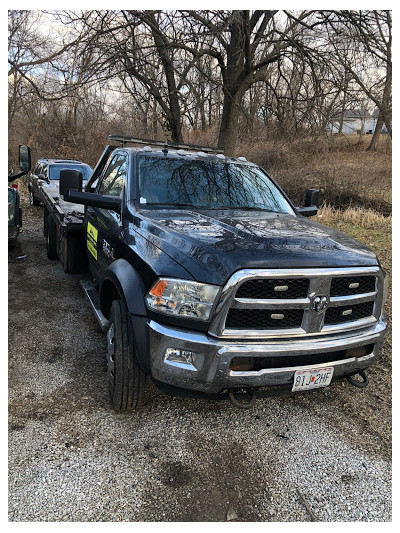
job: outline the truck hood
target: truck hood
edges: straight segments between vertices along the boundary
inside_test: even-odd
[[[196,280],[222,285],[235,271],[245,268],[283,268],[372,266],[378,264],[376,255],[368,248],[349,236],[303,217],[262,211],[230,210],[179,210],[151,210],[147,209],[140,212],[136,224],[140,233],[183,266]]]

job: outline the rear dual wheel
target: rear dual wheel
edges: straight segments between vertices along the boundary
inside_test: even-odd
[[[134,347],[132,327],[130,323],[129,316],[126,306],[122,300],[114,300],[112,303],[110,317],[110,327],[107,334],[107,371],[109,390],[113,410],[121,412],[138,409],[142,403],[145,384],[145,374],[139,364]]]
[[[47,257],[50,259],[57,259],[57,229],[56,225],[54,221],[49,214],[47,218],[46,233],[46,247]]]

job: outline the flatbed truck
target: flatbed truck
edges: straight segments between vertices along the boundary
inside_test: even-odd
[[[43,188],[44,228],[48,258],[59,258],[66,272],[83,274],[82,284],[102,329],[107,335],[107,373],[112,407],[119,411],[139,408],[148,375],[159,389],[170,394],[218,399],[229,398],[237,407],[250,408],[257,397],[296,393],[328,385],[333,381],[346,378],[359,388],[369,383],[365,369],[378,361],[387,324],[387,317],[383,308],[387,292],[387,276],[374,253],[355,239],[308,219],[317,213],[317,190],[308,190],[304,207],[295,207],[273,179],[263,169],[243,158],[227,157],[216,149],[113,136],[120,146],[110,145],[106,147],[84,191],[78,190],[79,176],[68,170],[60,177],[60,189]]]

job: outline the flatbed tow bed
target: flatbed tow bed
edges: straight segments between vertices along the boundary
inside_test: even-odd
[[[46,242],[47,254],[50,259],[54,259],[58,258],[63,266],[65,272],[72,273],[80,273],[85,270],[87,262],[85,250],[84,213],[85,208],[82,204],[78,204],[65,201],[60,196],[59,188],[40,185],[39,188],[44,207],[44,229],[43,233],[46,238]]]

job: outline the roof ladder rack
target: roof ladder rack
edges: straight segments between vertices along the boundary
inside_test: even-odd
[[[168,140],[164,141],[141,138],[137,138],[125,136],[117,135],[109,135],[110,140],[122,143],[122,145],[134,143],[135,144],[142,144],[147,145],[158,146],[163,148],[180,149],[202,151],[206,153],[223,153],[223,147],[210,147],[191,144],[183,143],[176,143]]]

